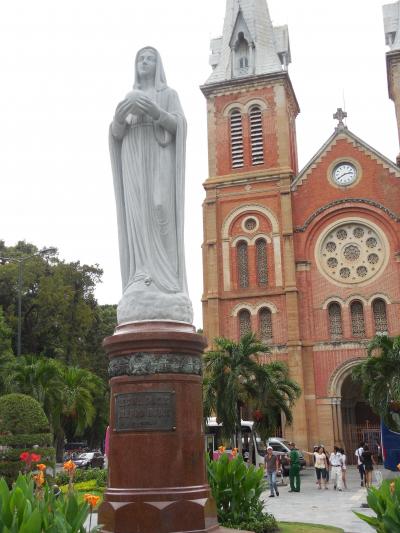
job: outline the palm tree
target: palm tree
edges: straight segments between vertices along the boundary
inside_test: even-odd
[[[248,333],[242,337],[238,343],[226,338],[216,338],[215,343],[217,349],[206,353],[204,360],[205,366],[205,371],[203,391],[204,403],[204,416],[208,417],[215,413],[218,422],[222,423],[223,434],[227,439],[236,434],[239,451],[242,452],[241,419],[242,406],[247,405],[254,408],[262,414],[256,421],[255,426],[261,430],[263,434],[276,428],[278,416],[282,410],[290,423],[292,418],[291,407],[301,392],[299,386],[288,377],[288,370],[284,363],[274,362],[264,364],[260,362],[260,354],[265,354],[270,352],[269,346],[258,340],[254,333]]]
[[[363,395],[370,405],[374,412],[378,414],[389,427],[399,425],[400,399],[400,336],[394,337],[390,337],[386,335],[378,335],[372,339],[368,346],[368,358],[355,367],[352,374],[353,379],[361,383]]]

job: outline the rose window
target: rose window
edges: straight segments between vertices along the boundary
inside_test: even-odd
[[[246,229],[246,230],[251,231],[255,230],[257,226],[257,223],[255,219],[253,218],[249,218],[247,219],[246,219],[244,224]]]
[[[387,253],[386,248],[386,241],[377,229],[363,223],[349,221],[332,228],[320,239],[317,253],[318,265],[325,275],[342,284],[353,284],[365,282],[377,275],[385,263]]]

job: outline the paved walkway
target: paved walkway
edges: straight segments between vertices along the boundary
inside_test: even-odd
[[[331,481],[328,485],[330,490],[319,490],[315,482],[315,472],[313,468],[305,468],[301,474],[301,493],[289,493],[290,486],[279,487],[280,497],[269,498],[269,491],[262,495],[266,504],[265,510],[273,514],[278,521],[294,521],[341,527],[347,533],[370,533],[374,530],[367,524],[354,515],[353,510],[362,512],[364,514],[375,515],[368,509],[361,509],[362,503],[366,503],[366,489],[360,487],[360,481],[358,471],[355,467],[349,467],[347,478],[348,489],[341,492],[334,491]]]

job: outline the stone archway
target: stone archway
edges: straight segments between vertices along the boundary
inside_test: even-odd
[[[356,383],[352,380],[351,373],[354,367],[360,362],[360,358],[356,358],[348,361],[339,367],[332,376],[330,382],[330,392],[334,409],[333,417],[335,429],[335,440],[341,444],[346,450],[349,464],[355,463],[354,451],[361,441],[367,441],[373,451],[375,451],[377,441],[380,440],[380,419],[372,410],[368,404],[363,398],[360,384]]]

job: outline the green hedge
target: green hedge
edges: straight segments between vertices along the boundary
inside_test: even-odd
[[[25,463],[20,460],[21,453],[26,451],[42,456],[40,461],[51,467],[55,467],[55,449],[50,446],[52,442],[52,436],[49,432],[49,423],[41,405],[32,397],[20,394],[11,394],[0,397],[0,476],[4,477],[9,486],[16,480],[18,473],[26,469]]]
[[[87,469],[76,469],[74,475],[74,482],[76,483],[87,482],[93,480],[95,480],[98,487],[106,487],[107,483],[107,470],[98,468],[89,468]],[[64,471],[60,471],[56,476],[55,481],[57,485],[67,485],[69,481],[69,475]]]
[[[14,435],[23,434],[48,433],[49,429],[49,423],[42,407],[37,400],[29,396],[21,394],[14,393],[0,397],[0,434],[10,434]]]
[[[40,447],[51,446],[53,441],[53,437],[51,433],[37,433],[29,435],[27,434],[11,435],[0,435],[0,445],[4,446],[17,447],[27,447],[38,446]]]

